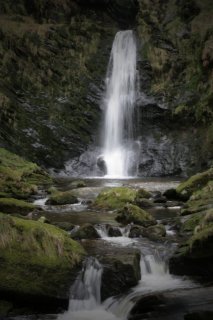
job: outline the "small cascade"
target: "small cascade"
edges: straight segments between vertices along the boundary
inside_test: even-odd
[[[111,243],[112,244],[125,247],[133,244],[137,242],[137,240],[130,238],[129,239],[129,234],[131,226],[130,224],[124,227],[113,227],[119,231],[120,235],[109,235],[109,230],[107,225],[97,225],[95,226],[96,230],[101,238],[102,239]]]
[[[106,225],[102,224],[100,225],[96,225],[95,228],[101,238],[105,238],[108,237],[108,230]]]
[[[69,309],[73,311],[84,310],[90,310],[99,305],[101,301],[100,292],[101,285],[102,267],[96,258],[90,257],[86,261],[82,271],[71,288],[71,297],[69,305]]]
[[[126,320],[131,310],[137,301],[142,297],[149,294],[171,290],[179,288],[191,288],[195,286],[192,282],[188,280],[184,280],[179,277],[173,277],[169,272],[165,262],[162,260],[158,254],[154,255],[149,254],[151,255],[141,256],[141,279],[138,285],[132,289],[130,293],[125,297],[119,299],[111,298],[107,299],[104,303],[105,308],[109,311],[116,315],[119,319]]]
[[[126,225],[128,226],[123,227],[119,227],[119,229],[123,237],[129,237],[130,230],[131,228],[131,224]]]
[[[131,30],[127,30],[125,31],[121,31],[116,34],[113,44],[106,78],[105,109],[105,119],[103,136],[104,140],[103,145],[103,153],[98,160],[108,177],[126,177],[133,175],[133,171],[136,172],[136,168],[134,168],[135,158],[135,150],[137,147],[133,140],[133,124],[134,108],[136,100],[137,85],[136,58],[136,43],[133,31]]]

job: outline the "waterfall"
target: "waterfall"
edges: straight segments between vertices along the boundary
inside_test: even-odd
[[[104,102],[105,104],[105,112],[103,152],[102,156],[100,158],[104,161],[106,174],[111,177],[127,177],[132,173],[134,161],[133,125],[133,117],[136,98],[136,43],[133,31],[131,30],[117,32],[112,47],[106,79],[106,90]]]

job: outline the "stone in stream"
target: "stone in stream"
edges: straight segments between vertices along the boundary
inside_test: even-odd
[[[86,185],[85,181],[81,180],[74,180],[76,181],[72,181],[69,185],[70,188],[73,189],[82,188],[86,187]]]
[[[47,201],[46,200],[46,204],[51,205],[58,205],[73,204],[78,203],[78,201],[77,197],[73,194],[72,189],[71,191],[67,191],[63,192],[57,191],[51,194],[51,195]]]
[[[105,189],[99,193],[98,197],[96,198],[94,202],[93,207],[99,209],[106,209],[110,210],[115,209],[119,209],[123,207],[126,203],[133,203],[135,199],[136,195],[136,191],[133,189],[125,187],[114,187],[116,188],[111,188]]]
[[[140,225],[144,227],[148,227],[157,224],[156,220],[155,220],[151,214],[142,209],[137,206],[130,204],[126,204],[122,209],[118,210],[116,218],[117,221],[123,224],[128,224],[132,223]]]
[[[119,228],[117,227],[112,226],[108,225],[107,228],[109,238],[110,237],[118,237],[122,236],[122,234]]]
[[[102,301],[109,297],[123,293],[129,289],[137,284],[141,277],[140,268],[140,251],[136,249],[125,247],[116,247],[107,242],[96,240],[91,241],[86,241],[82,243],[89,255],[97,257],[99,261],[103,266],[103,270],[101,291],[101,295]]]
[[[72,238],[76,240],[89,239],[96,239],[100,238],[100,237],[97,231],[93,225],[88,223],[86,223],[80,227],[76,232],[71,235]]]
[[[164,225],[160,224],[156,224],[156,225],[146,228],[141,226],[135,225],[131,226],[129,236],[131,238],[145,237],[150,239],[151,240],[155,241],[158,240],[162,240],[162,238],[166,236],[166,230]]]

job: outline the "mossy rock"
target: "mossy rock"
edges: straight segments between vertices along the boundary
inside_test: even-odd
[[[155,207],[156,205],[153,201],[145,198],[137,198],[136,196],[135,203],[136,205],[143,209]]]
[[[157,224],[156,220],[155,220],[151,214],[142,209],[135,205],[130,204],[126,204],[122,209],[118,210],[118,213],[116,217],[116,220],[121,223],[126,225],[127,224],[132,223],[137,224],[142,226],[147,227]]]
[[[52,223],[53,225],[57,227],[66,231],[70,231],[75,228],[75,225],[69,222],[64,221],[63,223],[63,221],[59,222],[60,221],[56,221]]]
[[[102,209],[118,209],[122,207],[127,203],[133,203],[135,199],[136,195],[136,191],[132,189],[125,187],[115,187],[117,188],[112,188],[103,190],[98,196],[95,201],[93,205],[94,207]]]
[[[78,201],[77,197],[73,195],[72,191],[67,191],[63,192],[55,192],[52,194],[51,195],[47,201],[46,204],[55,205],[60,205],[73,204],[78,203]]]
[[[150,192],[143,188],[141,188],[137,191],[136,195],[136,199],[139,198],[143,198],[148,199],[152,196]]]
[[[192,194],[190,198],[187,202],[184,207],[181,211],[181,215],[185,215],[200,212],[204,212],[208,210],[209,209],[213,208],[213,181],[209,181],[204,187],[196,191]]]
[[[129,237],[132,238],[136,238],[143,237],[144,235],[144,230],[145,228],[141,226],[136,225],[132,225],[129,233]]]
[[[14,213],[23,215],[27,215],[27,214],[35,209],[35,207],[32,203],[26,202],[27,201],[11,198],[0,198],[0,212],[9,213]]]
[[[145,229],[144,232],[144,236],[147,237],[152,240],[156,241],[157,240],[162,240],[166,235],[166,231],[165,226],[161,224],[156,224],[158,225],[151,226]]]
[[[197,213],[198,214],[194,214],[185,220],[182,225],[180,230],[182,234],[183,233],[188,232],[193,233],[196,226],[199,224],[203,217],[203,216],[202,212],[201,214]]]
[[[77,180],[72,182],[69,184],[69,186],[71,189],[82,188],[86,187],[86,185],[85,181],[81,180]]]
[[[213,264],[213,223],[209,223],[209,224],[201,226],[196,232],[196,227],[194,233],[191,237],[186,243],[179,247],[175,253],[172,257],[169,262],[170,272],[180,275],[202,276],[204,278],[209,280],[213,278],[212,272]]]
[[[91,224],[87,223],[83,225],[72,235],[72,238],[76,240],[89,239],[96,239],[100,238],[100,237],[94,226]]]
[[[38,166],[34,163],[27,161],[20,157],[0,147],[0,192],[4,193],[8,196],[12,196],[16,198],[26,199],[31,195],[37,192],[39,187],[43,186],[47,186],[51,184],[52,180],[50,176]]]
[[[189,199],[192,194],[200,189],[201,189],[211,180],[213,180],[213,168],[201,173],[199,173],[191,177],[187,180],[179,185],[176,190],[177,192],[178,193],[187,200]]]
[[[39,307],[46,304],[50,306],[54,309],[56,305],[62,305],[63,307],[68,304],[70,286],[76,275],[76,269],[85,254],[84,250],[78,243],[71,239],[66,232],[54,226],[30,220],[26,220],[13,217],[4,214],[0,214],[0,258],[1,262],[0,267],[0,294],[4,294],[5,297],[9,297],[16,302],[20,302],[24,300]]]

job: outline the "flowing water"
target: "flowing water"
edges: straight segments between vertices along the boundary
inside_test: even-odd
[[[120,177],[129,176],[133,169],[132,166],[135,156],[134,152],[133,133],[133,121],[134,109],[136,98],[136,82],[137,78],[136,71],[136,43],[133,31],[129,30],[125,31],[121,31],[116,34],[113,44],[107,73],[106,82],[105,105],[104,141],[102,158],[106,165],[107,176]]]
[[[70,207],[69,211],[61,206],[61,213],[58,207],[43,205],[44,201],[37,200],[36,204],[41,206],[45,210],[39,214],[44,215],[49,219],[56,221],[69,221],[76,225],[76,229],[84,223],[89,221],[95,226],[100,238],[94,242],[90,240],[82,242],[90,256],[85,262],[82,269],[70,290],[70,299],[68,311],[50,319],[64,320],[127,320],[131,314],[132,310],[138,303],[143,306],[147,306],[143,299],[155,297],[165,297],[163,305],[157,306],[151,306],[150,314],[143,317],[133,319],[168,320],[174,319],[181,320],[185,319],[183,315],[190,310],[208,308],[211,310],[212,299],[210,298],[212,289],[207,290],[199,286],[188,279],[171,275],[168,270],[166,261],[175,249],[175,237],[171,230],[168,242],[161,243],[155,242],[145,238],[129,238],[129,231],[131,226],[121,227],[114,219],[114,213],[109,211],[104,213],[102,210],[95,212],[88,209],[82,208],[82,211],[76,211],[76,207]],[[104,301],[101,300],[101,296],[102,274],[104,270],[104,266],[97,260],[103,255],[108,252],[116,254],[123,250],[130,250],[139,250],[141,254],[140,266],[141,270],[141,279],[136,286],[127,292],[122,293],[118,296],[113,296]],[[134,188],[144,187],[144,183],[147,189],[156,192],[156,189],[162,192],[167,188],[176,186],[179,183],[170,179],[155,179],[111,180],[113,181],[103,179],[93,180],[86,180],[88,188],[77,189],[78,194],[83,201],[93,199],[97,196],[97,187],[101,190],[104,186],[127,185]],[[168,209],[162,207],[154,213],[157,220],[173,219],[178,211]],[[60,180],[58,186],[60,190],[67,190],[71,181],[66,180]],[[109,226],[120,232],[118,236],[110,236],[109,230]],[[203,295],[205,295],[207,303],[203,301]],[[171,303],[173,303],[171,309],[169,309]],[[157,313],[153,313],[156,307]],[[162,308],[163,312],[161,316],[160,312]],[[192,304],[195,299],[196,304]],[[50,318],[44,317],[45,320]],[[38,318],[40,320],[44,318]]]
[[[99,262],[93,258],[89,258],[78,278],[71,289],[72,293],[68,311],[64,314],[59,316],[57,320],[94,320],[98,319],[105,320],[127,320],[131,310],[137,301],[142,297],[152,293],[162,292],[185,288],[192,288],[196,286],[191,281],[183,279],[179,277],[174,277],[170,275],[165,263],[162,258],[159,252],[151,253],[148,247],[149,254],[141,255],[141,271],[142,275],[141,280],[138,285],[131,290],[126,296],[120,297],[112,297],[101,303],[100,293],[101,287],[101,276],[103,269]],[[121,245],[123,237],[124,246],[126,245],[125,234],[117,243]],[[104,241],[107,236],[103,230],[101,232]],[[136,241],[131,238],[129,244]]]

